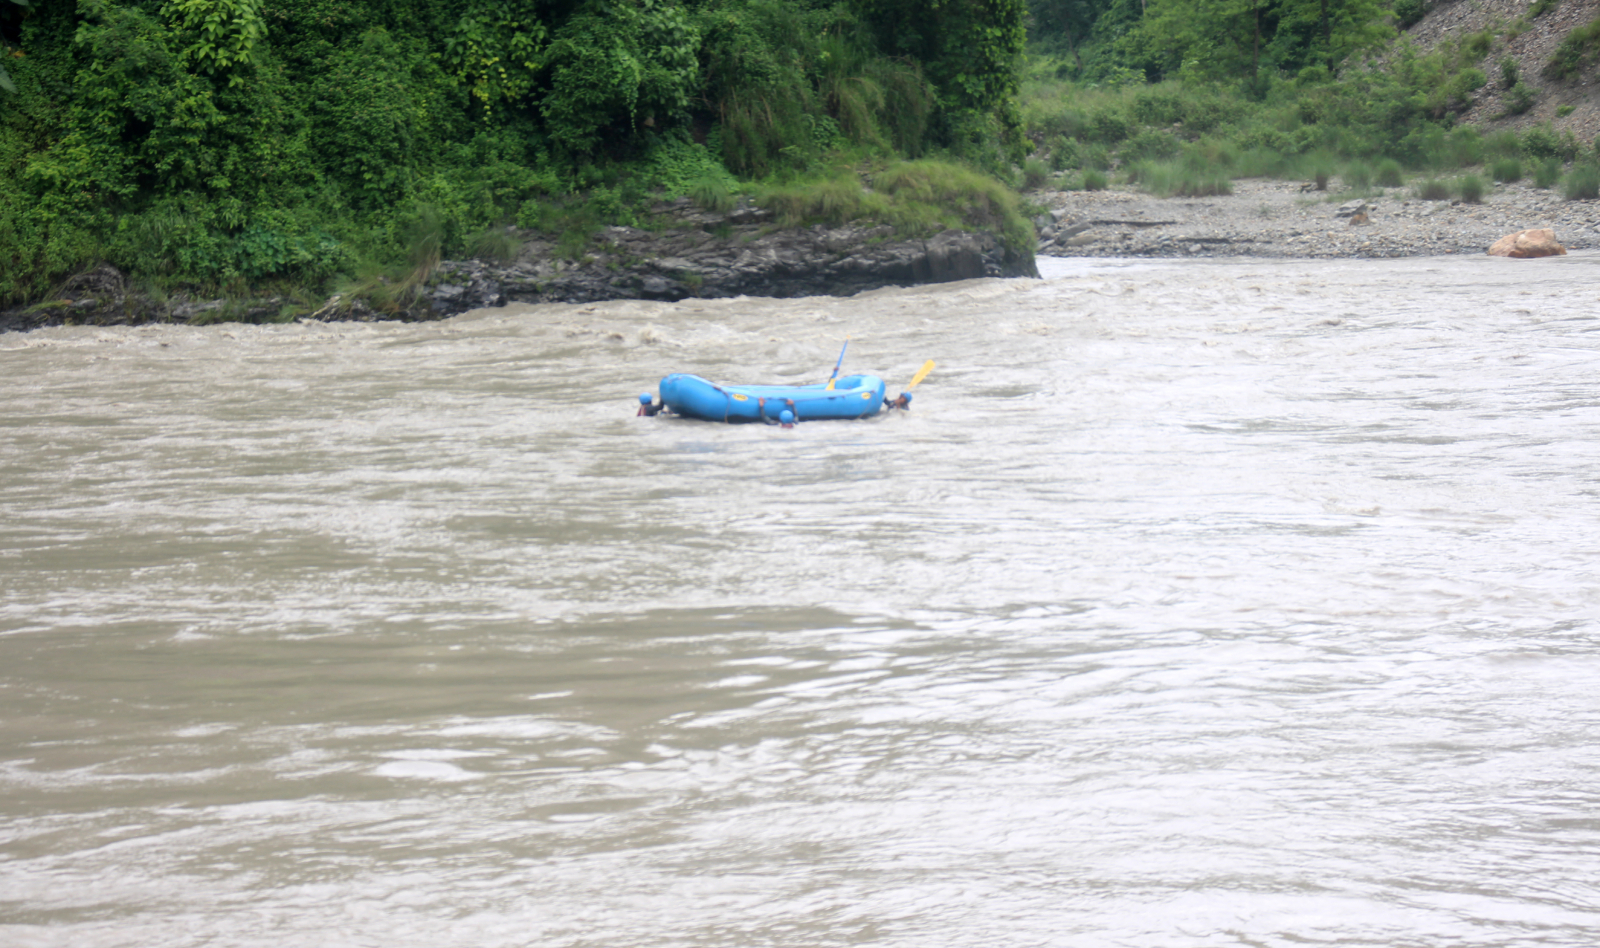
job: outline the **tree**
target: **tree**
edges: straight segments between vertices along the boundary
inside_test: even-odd
[[[905,57],[918,63],[939,98],[948,139],[958,150],[982,146],[985,140],[998,140],[1004,159],[1020,160],[1024,147],[1016,104],[1020,83],[1020,62],[1025,44],[1025,0],[853,0],[875,37],[880,51],[889,56]]]
[[[1296,73],[1309,66],[1325,67],[1331,76],[1352,56],[1378,48],[1393,34],[1383,0],[1151,0],[1146,15],[1122,41],[1123,53],[1159,77],[1182,75],[1213,79],[1253,77],[1264,64]]]

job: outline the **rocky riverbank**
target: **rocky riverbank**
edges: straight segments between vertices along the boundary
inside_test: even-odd
[[[591,302],[614,299],[680,300],[695,297],[847,295],[891,285],[916,285],[982,277],[1037,276],[1032,260],[1007,254],[997,237],[986,232],[948,231],[926,239],[900,240],[887,226],[777,228],[767,211],[745,205],[725,214],[704,212],[681,200],[657,209],[668,224],[651,229],[612,227],[600,232],[579,261],[560,259],[550,241],[525,233],[514,261],[446,260],[399,312],[379,312],[360,299],[333,298],[314,308],[282,298],[218,299],[179,293],[160,299],[134,291],[122,274],[106,264],[79,275],[42,303],[0,312],[0,332],[45,326],[184,322],[442,318],[474,308],[516,302]],[[1253,179],[1234,182],[1231,196],[1162,199],[1124,187],[1094,192],[1036,192],[1031,198],[1049,211],[1037,218],[1040,256],[1242,256],[1312,258],[1482,254],[1501,236],[1528,228],[1548,228],[1569,251],[1600,247],[1600,201],[1565,201],[1556,193],[1519,184],[1497,186],[1478,204],[1420,200],[1407,188],[1360,198],[1312,190],[1298,182]]]
[[[1031,254],[1008,253],[995,233],[949,230],[926,238],[904,239],[884,224],[779,228],[769,211],[745,204],[724,213],[702,211],[685,199],[657,206],[654,228],[608,227],[596,235],[579,259],[563,259],[551,240],[530,233],[518,233],[514,260],[444,260],[400,308],[379,312],[363,298],[336,296],[310,309],[283,298],[213,299],[178,292],[160,300],[135,291],[115,268],[104,264],[69,280],[50,300],[0,313],[0,332],[52,325],[108,325],[171,321],[186,322],[378,319],[436,320],[475,308],[512,303],[582,303],[616,299],[675,300],[745,296],[785,298],[820,295],[848,295],[892,285],[916,285],[985,277],[1038,276]]]
[[[1364,197],[1317,191],[1301,183],[1250,178],[1234,182],[1231,196],[1161,199],[1129,189],[1036,193],[1033,198],[1050,209],[1050,216],[1039,220],[1041,256],[1237,256],[1309,258],[1422,256],[1444,254],[1483,254],[1501,236],[1529,228],[1549,228],[1568,250],[1600,247],[1600,201],[1564,201],[1559,193],[1516,183],[1494,187],[1479,204],[1419,200],[1410,188],[1394,189]]]

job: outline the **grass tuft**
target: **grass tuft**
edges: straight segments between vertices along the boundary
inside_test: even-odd
[[[1552,157],[1544,160],[1535,168],[1534,177],[1534,186],[1541,189],[1552,189],[1559,183],[1562,177],[1562,164],[1559,159]]]
[[[1519,181],[1523,175],[1522,163],[1516,158],[1512,157],[1498,158],[1492,163],[1490,171],[1494,181],[1504,183]]]
[[[1452,195],[1452,188],[1447,182],[1434,178],[1429,178],[1415,185],[1415,194],[1418,199],[1430,201],[1438,201],[1449,200]]]
[[[1591,200],[1600,199],[1600,168],[1592,164],[1584,163],[1574,167],[1567,176],[1563,188],[1563,194],[1566,200]]]

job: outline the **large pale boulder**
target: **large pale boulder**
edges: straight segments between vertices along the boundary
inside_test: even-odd
[[[1517,258],[1527,258],[1560,255],[1565,255],[1567,251],[1555,238],[1552,229],[1540,228],[1520,231],[1500,238],[1486,251],[1490,255]]]

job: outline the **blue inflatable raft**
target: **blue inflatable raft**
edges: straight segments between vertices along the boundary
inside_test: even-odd
[[[826,383],[793,386],[773,385],[719,385],[693,374],[673,373],[662,379],[659,389],[662,406],[671,412],[688,417],[712,421],[773,423],[830,419],[858,419],[875,415],[885,406],[885,383],[876,376],[856,375],[837,378],[830,390]],[[785,411],[791,413],[791,419],[782,418]]]

